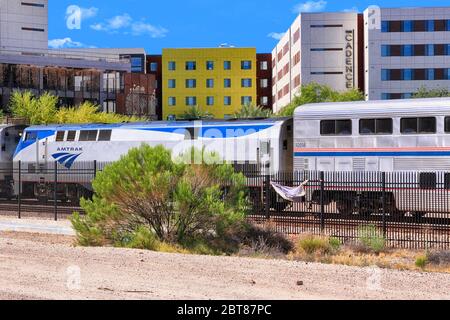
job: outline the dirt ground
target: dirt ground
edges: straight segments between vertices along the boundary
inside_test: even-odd
[[[268,260],[228,257],[215,257],[157,253],[144,251],[109,248],[81,248],[73,246],[73,238],[69,236],[4,232],[0,233],[0,299],[202,299],[309,299],[450,299],[450,274],[434,274],[316,264],[278,260]]]

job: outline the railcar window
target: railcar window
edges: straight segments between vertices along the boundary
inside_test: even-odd
[[[432,117],[425,117],[423,118],[405,118],[401,119],[401,134],[427,134],[436,133],[436,118]]]
[[[27,132],[26,135],[25,140],[28,141],[33,141],[37,140],[38,137],[37,132]]]
[[[393,120],[391,119],[364,119],[360,120],[360,127],[359,131],[361,135],[382,134],[392,134],[393,132]]]
[[[99,136],[98,141],[111,141],[112,130],[102,130],[99,132]]]
[[[57,142],[61,142],[64,141],[65,135],[65,131],[58,131],[56,135],[56,140]]]
[[[444,189],[450,190],[450,173],[445,173],[444,178]]]
[[[446,117],[445,120],[445,131],[446,133],[450,133],[450,117]]]
[[[76,137],[76,131],[68,131],[67,137],[66,141],[70,142],[74,142]]]
[[[352,133],[352,121],[350,120],[323,120],[325,121],[321,121],[321,135],[351,135]]]
[[[82,131],[80,132],[80,136],[79,141],[95,141],[97,140],[97,136],[98,132],[97,130],[85,130],[87,131]]]

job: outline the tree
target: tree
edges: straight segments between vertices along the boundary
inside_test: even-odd
[[[37,98],[29,91],[22,92],[18,91],[14,91],[9,102],[9,108],[13,116],[26,119],[32,125],[41,125],[53,123],[115,123],[140,121],[140,119],[135,117],[131,117],[115,114],[109,114],[99,111],[99,107],[89,102],[85,102],[75,107],[66,107],[58,108],[58,98],[48,93],[45,93]]]
[[[413,96],[413,98],[417,99],[418,98],[433,98],[444,97],[448,97],[450,96],[450,92],[448,88],[441,88],[429,89],[424,86],[422,86]]]
[[[326,85],[321,85],[317,83],[311,83],[301,87],[298,95],[294,96],[293,101],[288,105],[281,110],[278,114],[280,116],[293,116],[294,112],[296,108],[302,105],[314,103],[331,102],[359,101],[364,100],[364,94],[357,89],[353,89],[343,92],[339,92],[334,90],[330,87]]]
[[[273,114],[271,110],[265,109],[259,106],[256,106],[252,104],[246,104],[242,106],[241,110],[233,115],[238,119],[242,119],[261,118],[270,118]]]
[[[108,166],[92,181],[95,194],[92,200],[82,200],[81,204],[86,213],[83,217],[77,214],[73,215],[72,222],[80,244],[85,245],[95,245],[114,244],[120,246],[127,246],[143,235],[151,239],[156,238],[158,242],[184,245],[197,239],[207,242],[213,242],[225,238],[230,230],[241,227],[244,222],[247,207],[245,181],[243,174],[236,174],[230,165],[220,164],[200,164],[190,165],[183,161],[173,161],[170,151],[161,146],[153,147],[145,145],[132,150],[119,161]],[[215,154],[202,154],[209,159],[217,160]],[[189,154],[177,160],[192,158]]]
[[[187,120],[191,121],[196,120],[202,120],[213,119],[214,117],[212,114],[207,111],[203,111],[199,106],[192,106],[179,117],[183,120]]]

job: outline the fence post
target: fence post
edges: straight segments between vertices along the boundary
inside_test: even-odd
[[[54,166],[54,220],[56,221],[58,220],[57,205],[57,188],[58,184],[57,183],[58,173],[58,169],[57,165],[58,163],[59,162],[55,161]]]
[[[382,198],[383,216],[383,235],[386,240],[387,234],[387,227],[386,218],[387,210],[386,205],[387,201],[386,196],[386,173],[384,172],[382,172]]]
[[[21,175],[21,162],[19,159],[18,166],[18,219],[21,219],[21,190],[22,186]]]
[[[321,231],[324,232],[325,228],[325,174],[321,170],[320,175],[320,211],[321,227]]]
[[[94,160],[94,169],[93,176],[95,180],[97,173],[97,160]]]
[[[270,175],[265,174],[265,180],[264,185],[266,197],[265,198],[265,212],[266,218],[268,221],[271,217],[270,216]]]

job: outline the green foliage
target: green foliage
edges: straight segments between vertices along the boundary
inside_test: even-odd
[[[431,98],[448,97],[450,96],[450,92],[448,88],[444,88],[428,89],[424,86],[422,86],[413,96],[413,98]]]
[[[80,245],[114,244],[125,246],[154,248],[153,234],[160,243],[181,245],[186,248],[193,247],[202,252],[208,251],[205,246],[212,246],[231,236],[235,230],[242,227],[248,206],[246,194],[245,179],[241,174],[236,174],[230,165],[216,164],[199,164],[191,165],[172,159],[171,153],[162,146],[154,147],[144,145],[139,148],[133,149],[117,162],[110,165],[97,175],[93,183],[95,194],[92,200],[83,200],[81,205],[87,214],[83,217],[75,214],[72,220]]]
[[[45,93],[38,97],[34,97],[30,91],[25,92],[15,91],[11,96],[9,104],[9,109],[14,117],[25,118],[32,125],[41,125],[53,123],[105,123],[115,123],[139,121],[138,118],[100,112],[97,106],[89,102],[86,102],[76,107],[69,107],[57,108],[58,98],[48,93]]]
[[[325,85],[321,85],[317,83],[310,83],[310,84],[302,86],[298,95],[294,96],[293,101],[288,105],[281,110],[278,114],[280,116],[293,116],[294,112],[296,108],[302,105],[314,103],[333,102],[359,101],[364,100],[364,94],[356,89],[352,89],[348,91],[344,92],[339,92],[334,90],[330,87]]]
[[[358,240],[362,250],[367,251],[371,251],[377,254],[383,252],[386,248],[386,240],[380,231],[376,226],[372,225],[364,226],[359,227],[358,232]]]
[[[342,243],[340,239],[335,237],[330,237],[329,239],[329,243],[331,247],[335,252],[339,251],[342,245]]]
[[[199,106],[192,106],[179,117],[183,120],[187,120],[191,121],[196,120],[202,120],[213,119],[214,117],[212,114],[207,111],[202,110]]]
[[[423,270],[425,269],[429,262],[428,257],[425,255],[423,255],[417,258],[415,263],[416,267],[417,267]]]
[[[335,252],[334,248],[331,244],[330,239],[326,237],[319,237],[310,235],[300,239],[297,245],[297,250],[301,249],[308,255],[318,254],[322,254],[326,255],[331,254]]]
[[[261,118],[269,118],[273,116],[272,110],[268,109],[265,109],[260,106],[256,106],[252,104],[246,104],[242,106],[241,110],[234,115],[236,119],[240,119]]]

